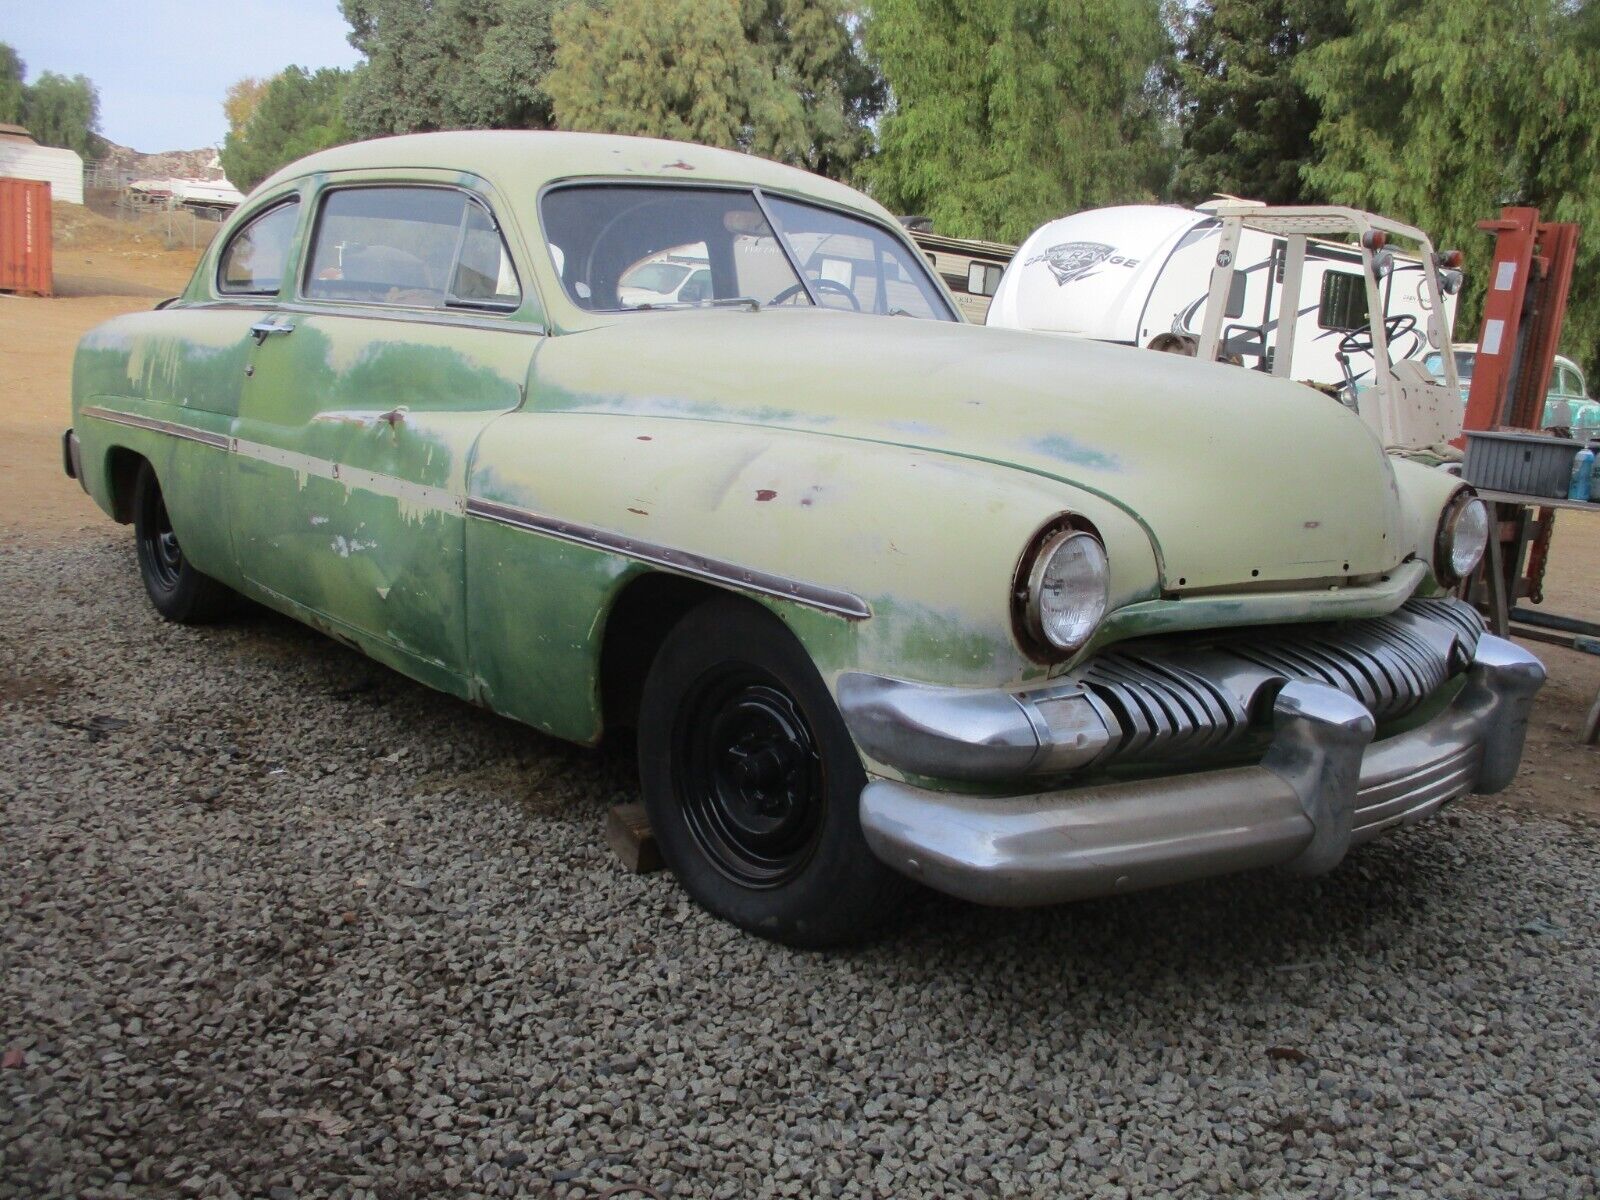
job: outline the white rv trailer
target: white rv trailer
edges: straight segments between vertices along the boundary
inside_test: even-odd
[[[1410,392],[1420,388],[1421,362],[1431,351],[1449,345],[1458,275],[1439,287],[1439,260],[1421,230],[1345,208],[1273,208],[1226,198],[1192,210],[1173,206],[1124,206],[1091,210],[1048,222],[1023,242],[1001,280],[987,318],[988,325],[1069,334],[1148,348],[1185,340],[1192,349],[1201,346],[1216,277],[1228,276],[1213,308],[1215,357],[1339,390],[1389,446],[1411,448],[1443,442],[1459,431],[1461,414],[1427,391],[1411,398],[1436,411],[1409,417],[1379,411],[1390,398],[1397,369]],[[1382,231],[1389,248],[1361,244],[1372,231]],[[1301,258],[1298,288],[1287,275],[1291,258]],[[1286,303],[1286,285],[1296,292],[1296,302]]]

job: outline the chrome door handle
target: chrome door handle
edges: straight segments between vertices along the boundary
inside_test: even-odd
[[[292,323],[278,323],[271,321],[265,320],[253,324],[250,328],[250,332],[255,338],[258,346],[263,344],[268,337],[274,334],[287,334],[292,332],[295,327]]]

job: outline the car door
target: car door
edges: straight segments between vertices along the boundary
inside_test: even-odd
[[[330,181],[320,189],[294,298],[257,326],[260,344],[236,432],[234,492],[236,541],[243,571],[252,583],[385,660],[447,691],[466,693],[464,507],[467,475],[476,440],[490,420],[520,405],[540,328],[486,191],[427,179],[375,180],[361,176]]]

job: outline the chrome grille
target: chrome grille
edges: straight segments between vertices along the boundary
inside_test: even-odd
[[[1406,714],[1437,690],[1453,673],[1448,643],[1440,653],[1431,641],[1410,628],[1416,621],[1394,617],[1387,617],[1313,633],[1269,632],[1256,641],[1231,647],[1233,653],[1283,678],[1323,683],[1358,699],[1380,722]],[[1453,664],[1458,670],[1466,660]]]
[[[1415,599],[1386,617],[1340,622],[1224,631],[1201,643],[1193,637],[1126,643],[1095,657],[1075,674],[1117,718],[1123,734],[1102,761],[1193,758],[1225,749],[1245,735],[1262,695],[1270,698],[1285,680],[1324,683],[1361,701],[1381,724],[1411,712],[1469,664],[1484,626],[1474,609],[1460,601]]]
[[[1244,731],[1249,722],[1248,714],[1228,691],[1198,674],[1180,667],[1132,655],[1108,654],[1095,659],[1083,679],[1116,716],[1123,735],[1111,753],[1116,757],[1149,758],[1185,757],[1225,747]]]

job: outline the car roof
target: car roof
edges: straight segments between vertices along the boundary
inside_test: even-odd
[[[548,183],[571,177],[646,178],[747,184],[804,195],[828,203],[850,207],[892,221],[888,211],[848,186],[800,169],[734,151],[665,139],[559,131],[479,130],[407,134],[353,143],[320,151],[288,165],[259,185],[256,193],[309,174],[360,169],[445,169],[480,175],[504,190],[530,195]]]

